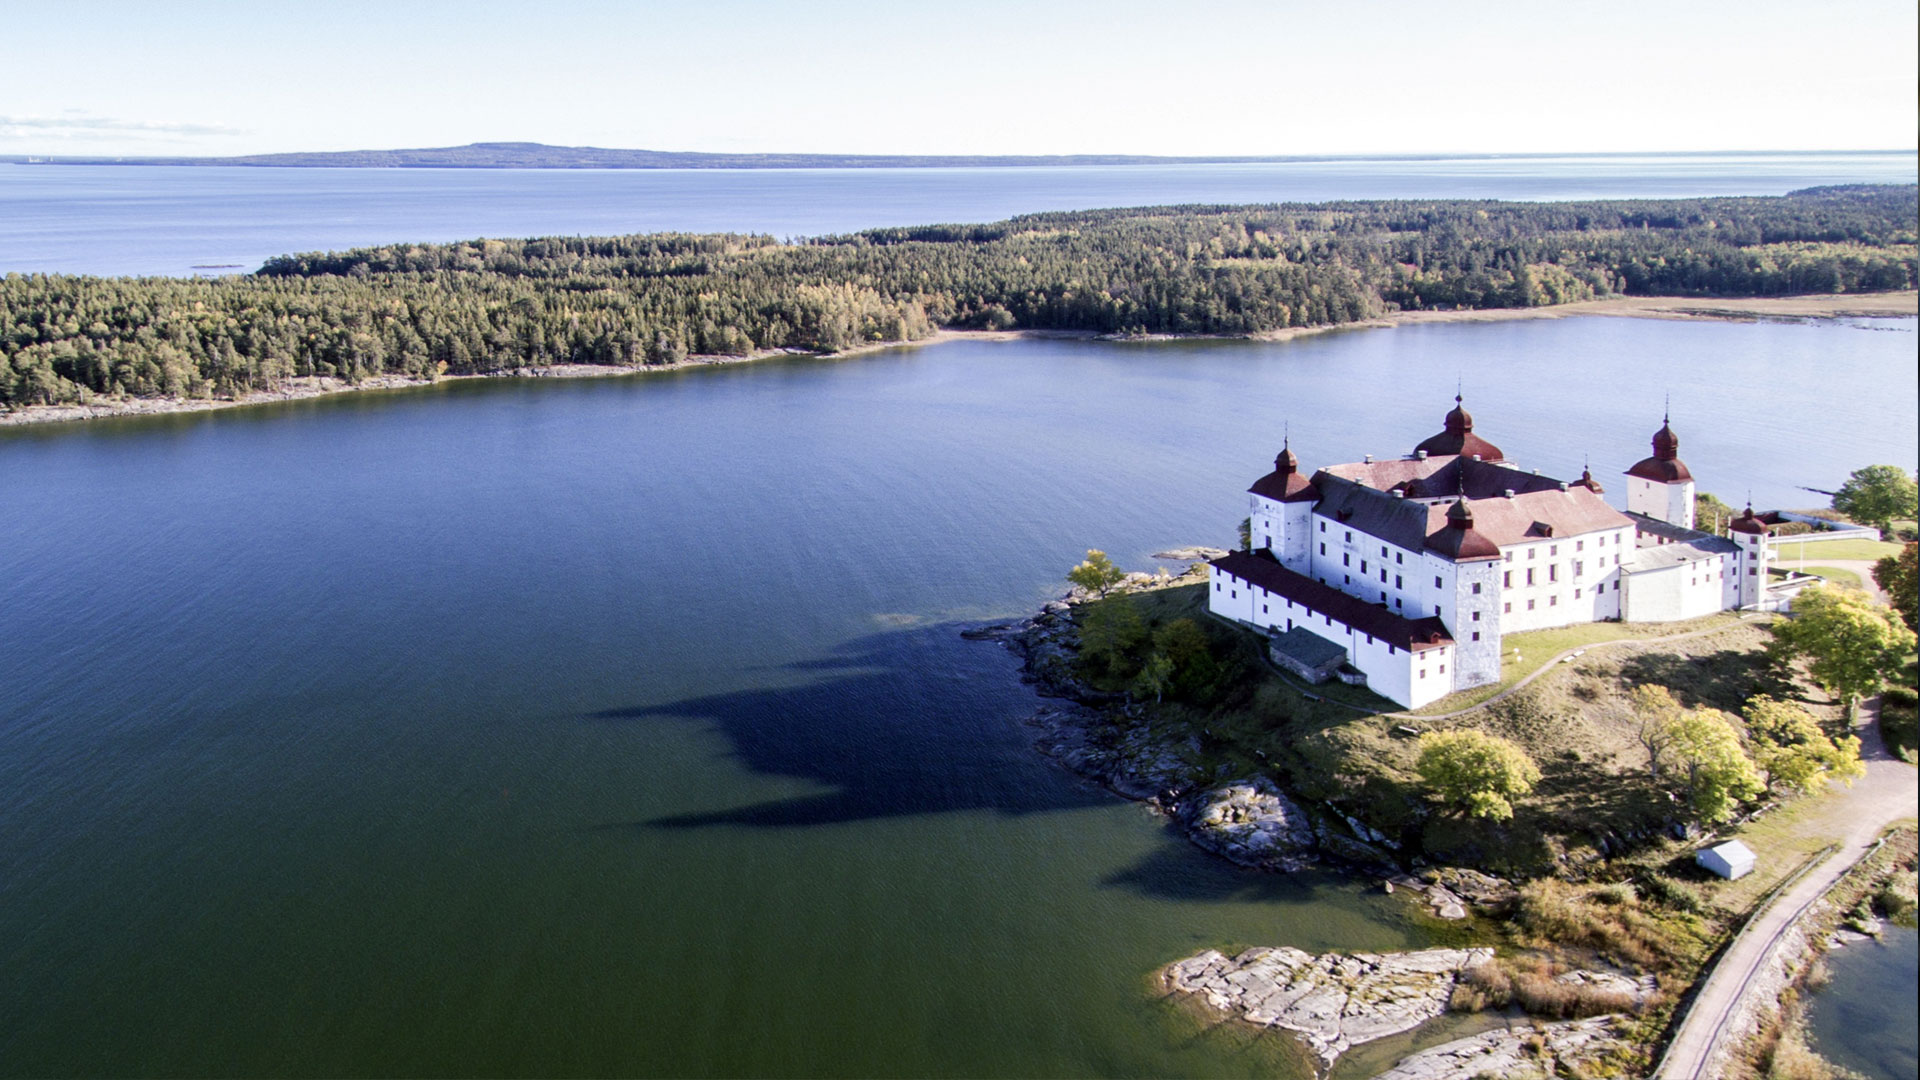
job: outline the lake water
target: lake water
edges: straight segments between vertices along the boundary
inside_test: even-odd
[[[446,170],[0,165],[0,272],[178,275],[252,270],[272,255],[400,242],[454,241],[482,236],[599,235],[658,231],[755,232],[781,236],[824,235],[886,225],[993,221],[1024,213],[1117,206],[1400,198],[1597,199],[1781,194],[1802,187],[1842,183],[1914,183],[1920,158],[1910,152],[1688,154],[1301,161],[1259,164],[967,169],[717,170]]]
[[[1300,1076],[1286,1043],[1202,1024],[1152,991],[1157,967],[1204,947],[1401,948],[1431,941],[1397,900],[1329,876],[1245,873],[1199,853],[1142,810],[1078,783],[1029,751],[1031,696],[1001,647],[959,639],[961,625],[1031,611],[1091,545],[1138,569],[1166,545],[1227,542],[1286,422],[1307,466],[1402,450],[1437,429],[1460,374],[1480,431],[1525,464],[1576,473],[1585,454],[1617,500],[1620,470],[1643,455],[1669,389],[1684,457],[1708,491],[1803,506],[1862,463],[1915,464],[1915,321],[1705,324],[1594,318],[1341,332],[1280,343],[976,342],[611,380],[489,380],[204,414],[0,432],[0,1071],[10,1074]]]
[[[1920,993],[1915,985],[1920,976],[1920,935],[1914,928],[1888,925],[1881,939],[1857,942],[1829,953],[1827,961],[1832,981],[1808,997],[1808,1025],[1813,1045],[1824,1057],[1871,1080],[1908,1080],[1920,1074],[1920,1032],[1916,1031],[1915,1017],[1920,1011]]]

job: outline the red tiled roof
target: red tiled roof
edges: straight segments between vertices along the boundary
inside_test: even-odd
[[[1657,483],[1672,483],[1692,480],[1690,472],[1685,465],[1676,458],[1664,459],[1657,457],[1651,457],[1639,461],[1626,471],[1626,475],[1637,477]]]
[[[1439,497],[1463,489],[1472,518],[1472,533],[1499,547],[1554,536],[1573,536],[1605,529],[1631,527],[1631,521],[1583,485],[1569,485],[1563,491],[1559,481],[1499,465],[1456,458],[1443,460],[1426,478],[1408,483],[1406,499],[1323,468],[1313,479],[1323,495],[1315,514],[1408,550],[1427,548],[1460,560],[1489,557],[1478,543],[1456,549],[1474,553],[1455,555],[1455,541],[1446,539],[1449,504],[1420,502],[1415,499]],[[1424,465],[1428,462],[1405,461],[1338,466],[1339,471],[1378,470],[1369,477],[1391,476],[1395,471],[1380,466]],[[1504,497],[1507,490],[1516,491],[1512,499]],[[1429,488],[1454,489],[1425,493]]]
[[[1473,418],[1463,407],[1460,396],[1456,395],[1456,406],[1443,417],[1444,430],[1419,444],[1415,449],[1416,454],[1423,451],[1433,456],[1450,455],[1478,456],[1487,461],[1504,460],[1504,454],[1498,447],[1473,433]]]
[[[1397,647],[1414,652],[1454,643],[1438,616],[1410,620],[1285,568],[1267,552],[1233,552],[1211,563],[1221,571],[1322,614]]]
[[[1288,446],[1284,446],[1275,459],[1275,471],[1259,479],[1248,489],[1251,493],[1281,502],[1292,502],[1318,499],[1318,495],[1307,478],[1299,474],[1297,459]]]
[[[1306,500],[1317,500],[1319,496],[1309,479],[1297,472],[1284,473],[1277,471],[1260,478],[1248,489],[1251,493],[1281,502],[1292,502]]]

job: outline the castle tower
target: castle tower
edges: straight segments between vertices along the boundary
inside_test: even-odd
[[[1256,481],[1249,490],[1249,522],[1251,547],[1255,550],[1266,549],[1285,566],[1303,574],[1308,572],[1312,507],[1320,496],[1308,476],[1302,475],[1288,440],[1276,457],[1274,471]]]
[[[1642,460],[1628,469],[1627,510],[1689,529],[1695,528],[1695,483],[1690,472],[1677,456],[1679,441],[1670,424],[1670,417],[1663,417],[1663,426],[1652,438],[1653,456]]]
[[[1471,414],[1464,410],[1462,397],[1456,393],[1455,406],[1443,419],[1443,431],[1421,442],[1414,450],[1415,457],[1431,457],[1455,455],[1466,457],[1476,457],[1487,462],[1504,461],[1504,455],[1500,448],[1474,433],[1474,422]]]
[[[1760,604],[1765,594],[1772,555],[1767,525],[1755,515],[1750,502],[1742,514],[1729,523],[1729,533],[1740,549],[1735,572],[1738,583],[1738,607],[1745,609]]]

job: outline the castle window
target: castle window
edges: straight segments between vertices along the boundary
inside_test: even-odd
[[[1349,554],[1343,553],[1343,566],[1351,566],[1351,555]]]
[[[1268,605],[1263,603],[1261,609],[1263,614],[1267,614],[1269,612]]]
[[[1237,599],[1237,590],[1231,590],[1230,593],[1230,598]]]
[[[1368,562],[1363,559],[1360,568],[1363,574],[1368,573]]]
[[[1557,564],[1550,564],[1548,568],[1548,580],[1551,582],[1557,582]]]
[[[1418,669],[1418,678],[1424,679],[1426,677],[1427,673],[1425,669]]]
[[[1557,545],[1550,545],[1549,552],[1550,557],[1557,556]]]
[[[1557,606],[1558,598],[1557,594],[1549,597],[1549,602],[1550,606]]]
[[[1343,575],[1343,584],[1351,585],[1351,575]]]
[[[1480,621],[1481,617],[1481,612],[1476,611],[1471,614],[1471,621]]]
[[[1582,595],[1582,590],[1577,588],[1574,591],[1574,599],[1580,599]]]
[[[1401,575],[1395,575],[1394,580],[1394,586],[1397,590],[1403,587]]]
[[[1443,663],[1438,666],[1438,674],[1445,674],[1446,670],[1446,665]]]
[[[1471,585],[1471,593],[1474,595],[1479,595],[1482,591],[1482,587],[1481,583],[1476,582]]]
[[[1584,540],[1576,540],[1576,551],[1584,551]]]
[[[1434,579],[1434,587],[1437,589],[1442,587],[1442,580],[1440,576],[1436,576]]]
[[[1527,609],[1530,611],[1536,608],[1536,600],[1529,599],[1527,602]]]
[[[1319,546],[1319,552],[1322,556],[1326,555],[1326,546],[1323,541]]]
[[[1512,588],[1512,571],[1505,571],[1503,574],[1503,588]]]
[[[1264,546],[1271,549],[1272,543],[1270,534],[1264,536]]]
[[[1319,531],[1323,533],[1327,532],[1326,531],[1326,523],[1322,520],[1319,524]]]
[[[1402,606],[1402,601],[1397,598],[1394,601],[1394,605],[1396,609],[1401,608]]]
[[[1403,557],[1402,553],[1395,553],[1395,562],[1397,565],[1403,563]]]
[[[1222,591],[1222,585],[1216,581],[1215,586],[1215,592]]]
[[[1475,641],[1479,641],[1481,636],[1479,631],[1474,631],[1471,636],[1471,640]]]
[[[1529,560],[1536,558],[1538,549],[1530,548],[1528,550],[1528,556]]]
[[[1345,532],[1345,543],[1352,543],[1352,532],[1349,530]]]
[[[1526,572],[1526,585],[1531,586],[1535,584],[1535,569],[1529,568]]]
[[[1506,602],[1503,606],[1503,613],[1511,613],[1512,609],[1512,602]]]

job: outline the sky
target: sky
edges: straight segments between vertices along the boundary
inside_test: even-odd
[[[1348,0],[1234,2],[817,0],[813,2],[405,2],[7,0],[5,64],[0,64],[0,154],[195,155],[445,146],[486,140],[719,152],[1252,155],[1906,149],[1916,146],[1920,25],[1914,0],[1644,0],[1491,2]]]

